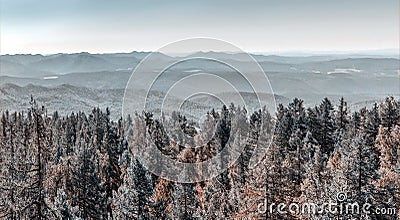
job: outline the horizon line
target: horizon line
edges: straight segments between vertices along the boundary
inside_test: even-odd
[[[384,48],[382,49],[373,49],[351,50],[286,50],[278,51],[274,50],[268,51],[245,51],[245,53],[256,55],[265,55],[298,56],[304,56],[311,55],[309,56],[324,55],[376,55],[380,56],[389,55],[400,55],[400,48]],[[142,50],[135,50],[131,51],[125,51],[103,52],[98,51],[96,52],[81,51],[77,51],[50,53],[2,53],[0,50],[0,56],[4,56],[23,55],[37,55],[48,56],[62,54],[72,55],[73,54],[90,54],[95,55],[118,54],[143,53],[149,53],[158,52],[160,51]],[[224,51],[200,51],[202,50],[191,53],[186,54],[201,53],[227,53],[238,54],[244,52]],[[183,53],[175,53],[178,55]]]

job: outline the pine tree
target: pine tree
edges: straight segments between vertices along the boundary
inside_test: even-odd
[[[318,114],[320,125],[320,129],[319,134],[315,137],[321,146],[322,153],[329,155],[333,152],[334,148],[334,134],[335,128],[334,115],[334,111],[333,106],[328,98],[324,98],[322,102],[318,108]]]
[[[348,111],[347,102],[343,99],[345,98],[341,97],[336,114],[336,123],[338,127],[339,130],[345,130],[348,123],[349,123],[348,115]]]
[[[399,166],[400,138],[400,126],[396,126],[391,128],[384,126],[380,126],[376,142],[377,147],[380,151],[380,167],[378,171],[380,178],[374,182],[378,190],[375,196],[375,200],[379,202],[376,205],[380,208],[390,208],[397,207],[396,204],[399,204],[400,200],[399,194],[400,190],[399,188],[400,184],[400,171],[395,168]],[[397,217],[400,213],[397,209]]]
[[[304,147],[304,154],[302,154],[303,159],[304,163],[303,165],[305,173],[301,185],[301,194],[298,199],[299,204],[320,204],[326,201],[328,197],[327,193],[325,189],[326,180],[324,170],[324,161],[326,160],[325,155],[321,152],[321,148],[313,137],[311,132],[308,132],[303,142]],[[309,210],[308,209],[303,213],[301,217],[307,219],[318,219],[325,216],[319,216],[311,206]]]
[[[81,129],[77,138],[78,142],[77,145],[77,149],[74,162],[73,163],[73,169],[71,181],[73,195],[72,198],[72,206],[78,206],[78,217],[86,219],[101,219],[107,218],[106,206],[107,202],[104,187],[99,176],[99,170],[96,168],[99,161],[96,157],[96,150],[97,152],[94,136],[92,136],[92,132],[96,133],[96,131],[92,131],[89,126],[89,120],[88,122],[83,115],[80,120],[83,120]]]
[[[387,97],[384,102],[380,104],[379,109],[379,114],[382,126],[386,128],[390,131],[394,125],[400,124],[399,123],[400,115],[399,110],[398,103],[394,98],[392,95],[391,97]]]
[[[53,210],[54,210],[56,214],[56,218],[66,220],[72,220],[77,218],[73,213],[77,211],[72,209],[74,208],[72,207],[71,207],[66,194],[63,189],[59,189],[57,192],[57,196],[54,201]]]
[[[150,218],[150,209],[154,203],[152,200],[153,190],[153,186],[151,177],[140,162],[136,159],[132,159],[130,165],[125,174],[124,182],[118,190],[118,192],[114,198],[114,205],[118,208],[119,212],[114,214],[116,218],[141,219],[146,219]]]

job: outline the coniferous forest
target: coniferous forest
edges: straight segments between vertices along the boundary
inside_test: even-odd
[[[51,112],[32,99],[30,108],[21,112],[0,112],[0,219],[400,219],[400,103],[392,97],[387,98],[371,107],[350,111],[343,97],[335,106],[327,97],[317,106],[306,108],[301,99],[295,99],[286,106],[279,105],[276,113],[270,114],[265,110],[255,111],[249,118],[245,109],[233,105],[221,107],[221,110],[210,110],[205,124],[218,124],[213,140],[194,150],[178,145],[162,131],[163,124],[148,112],[117,120],[110,120],[110,110],[96,108],[89,112],[75,112],[67,115]],[[234,143],[244,146],[244,151],[234,165],[213,179],[195,183],[177,183],[159,177],[151,173],[135,157],[134,146],[156,142],[159,150],[177,160],[193,162],[207,159],[228,145],[227,138],[231,133],[235,139]],[[335,212],[322,212],[308,213],[292,211],[278,212],[276,205],[270,213],[270,204],[312,203],[321,204],[334,200],[340,204],[369,204],[368,213],[359,211],[351,213]],[[195,146],[198,134],[192,122],[177,113],[167,122],[192,134],[193,139],[185,144]],[[247,164],[256,145],[267,145],[267,135],[274,130],[273,140],[258,166],[250,169]],[[232,124],[246,124],[251,129],[249,138],[245,140],[234,130]]]

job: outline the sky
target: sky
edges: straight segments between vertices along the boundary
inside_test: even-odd
[[[399,0],[245,0],[141,0],[0,0],[0,54],[38,53],[42,54],[83,52],[100,53],[141,51],[153,51],[171,42],[193,37],[209,37],[227,41],[248,52],[322,51],[353,51],[391,49],[399,49]]]

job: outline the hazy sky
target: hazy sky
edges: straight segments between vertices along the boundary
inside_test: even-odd
[[[80,52],[84,51],[101,53],[110,52],[148,51],[155,50],[170,42],[192,37],[209,37],[225,40],[249,52],[284,51],[336,51],[399,48],[399,0],[233,0],[180,0],[23,0],[0,0],[1,54],[36,53]]]

